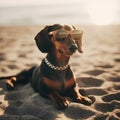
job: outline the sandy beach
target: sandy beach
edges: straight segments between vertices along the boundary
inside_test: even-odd
[[[75,74],[77,83],[78,83],[79,91],[82,95],[86,95],[92,98],[94,103],[90,106],[86,106],[81,104],[71,102],[67,109],[60,111],[55,109],[50,101],[46,99],[39,96],[39,94],[34,92],[30,84],[24,85],[25,86],[19,85],[17,86],[14,91],[7,91],[5,84],[5,80],[0,80],[0,120],[120,120],[120,25],[98,26],[85,26],[75,25],[77,29],[81,29],[84,31],[83,40],[83,54],[79,54],[77,51],[71,58],[70,63]],[[45,26],[43,25],[32,25],[28,26],[0,26],[0,76],[7,76],[15,74],[19,72],[24,69],[29,68],[34,65],[39,65],[46,54],[41,53],[38,49],[35,43],[34,38],[37,33]]]

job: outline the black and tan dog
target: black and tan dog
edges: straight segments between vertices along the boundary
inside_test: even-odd
[[[77,90],[76,87],[76,81],[72,71],[69,64],[68,63],[71,55],[78,49],[79,52],[82,53],[82,47],[81,49],[82,43],[82,36],[83,32],[79,30],[76,30],[74,26],[56,24],[52,26],[47,26],[36,35],[35,40],[38,47],[41,52],[46,53],[47,53],[47,55],[42,61],[41,65],[37,67],[33,67],[29,70],[23,71],[16,75],[7,77],[5,78],[10,78],[7,82],[7,88],[10,89],[14,89],[15,85],[19,83],[23,83],[24,84],[30,82],[34,90],[40,94],[42,96],[51,99],[53,102],[56,108],[60,109],[64,109],[68,106],[69,102],[65,97],[70,97],[75,102],[81,103],[84,104],[89,105],[92,103],[90,99],[81,95],[80,94]]]

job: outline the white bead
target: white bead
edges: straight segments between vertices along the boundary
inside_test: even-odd
[[[55,70],[60,70],[58,71],[63,70],[64,70],[68,67],[68,63],[66,66],[59,66],[61,67],[55,66],[49,62],[47,58],[44,59],[44,60],[47,65],[51,68]]]

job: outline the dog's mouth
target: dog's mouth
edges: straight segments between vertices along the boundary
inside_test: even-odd
[[[57,50],[63,55],[70,56],[76,52],[74,51],[75,52],[68,51],[70,52],[66,52],[60,49]]]
[[[64,52],[60,49],[57,50],[62,54],[64,54]]]

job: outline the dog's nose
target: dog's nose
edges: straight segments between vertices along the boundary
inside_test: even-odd
[[[74,44],[72,44],[69,48],[69,49],[71,52],[75,52],[77,50],[77,46]]]

